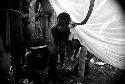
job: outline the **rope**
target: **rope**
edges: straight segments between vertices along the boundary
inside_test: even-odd
[[[94,5],[95,0],[91,0],[90,3],[89,9],[85,19],[80,23],[73,23],[72,26],[74,27],[78,25],[82,25],[86,24],[90,17],[92,13]]]

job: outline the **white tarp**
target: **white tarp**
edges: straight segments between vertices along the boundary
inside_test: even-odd
[[[98,57],[107,63],[111,64],[112,65],[121,69],[124,69],[125,67],[125,46],[125,24],[124,20],[123,13],[122,9],[121,9],[119,4],[114,0],[95,0],[95,3],[93,11],[87,24],[80,26],[78,26],[73,29],[75,34],[78,36],[82,44],[86,46],[88,49],[89,50]],[[54,10],[56,11],[57,15],[60,13],[65,11],[65,12],[69,13],[71,17],[74,22],[81,22],[85,17],[88,11],[90,3],[90,0],[49,0]]]

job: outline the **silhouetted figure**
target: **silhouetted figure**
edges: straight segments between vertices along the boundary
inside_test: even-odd
[[[79,80],[79,77],[83,77],[81,76],[85,74],[80,72],[84,72],[84,58],[86,52],[82,52],[82,49],[86,49],[79,43],[81,42],[77,39],[72,38],[72,40],[69,40],[69,38],[71,31],[70,33],[70,28],[67,26],[70,24],[71,18],[70,20],[70,15],[68,13],[62,12],[64,13],[60,13],[57,18],[57,22],[58,22],[56,26],[53,27],[51,31],[52,31],[52,34],[54,38],[55,47],[56,46],[54,50],[55,50],[55,56],[54,54],[56,62],[54,66],[52,66],[56,68],[52,70],[53,72],[53,76],[55,76],[55,80],[54,78],[55,81],[59,80],[57,81],[63,81],[59,83],[61,84],[68,84],[68,81],[71,81],[73,79],[74,84],[78,82],[81,82],[81,80]],[[76,79],[77,77],[78,79],[78,80]],[[54,83],[57,84],[58,84],[58,83]],[[81,66],[82,64],[83,66]],[[67,83],[66,82],[67,80]]]

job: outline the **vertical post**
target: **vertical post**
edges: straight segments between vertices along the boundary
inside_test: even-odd
[[[80,77],[81,76],[83,79],[85,76],[85,67],[86,61],[85,63],[86,60],[85,59],[87,54],[87,50],[85,46],[82,46],[80,51],[80,55],[79,66],[79,73],[78,71]]]
[[[6,29],[6,46],[10,46],[10,22],[9,15],[9,11],[7,9],[7,16]]]
[[[45,21],[44,26],[45,24],[45,30],[44,34],[46,37],[46,42],[49,38],[48,37],[49,32],[48,31],[48,15],[44,15],[44,19]]]
[[[44,15],[39,18],[40,22],[40,27],[42,32],[42,36],[43,38],[42,39],[46,41],[47,37],[46,36],[46,31],[48,27],[47,25],[48,23],[47,19],[48,21],[48,19],[46,15]]]

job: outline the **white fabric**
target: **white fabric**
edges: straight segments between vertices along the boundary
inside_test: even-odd
[[[125,30],[124,25],[125,27],[123,16],[123,12],[120,6],[117,2],[114,2],[117,0],[95,0],[95,3],[93,11],[91,16],[87,24],[81,26],[77,26],[77,27],[73,29],[74,33],[78,36],[82,44],[86,46],[89,51],[90,51],[105,62],[110,64],[121,69],[124,69],[125,67],[125,51]],[[54,10],[56,11],[57,15],[60,13],[65,11],[65,12],[69,13],[73,21],[77,22],[81,22],[85,17],[88,11],[90,3],[90,0],[49,0]]]

